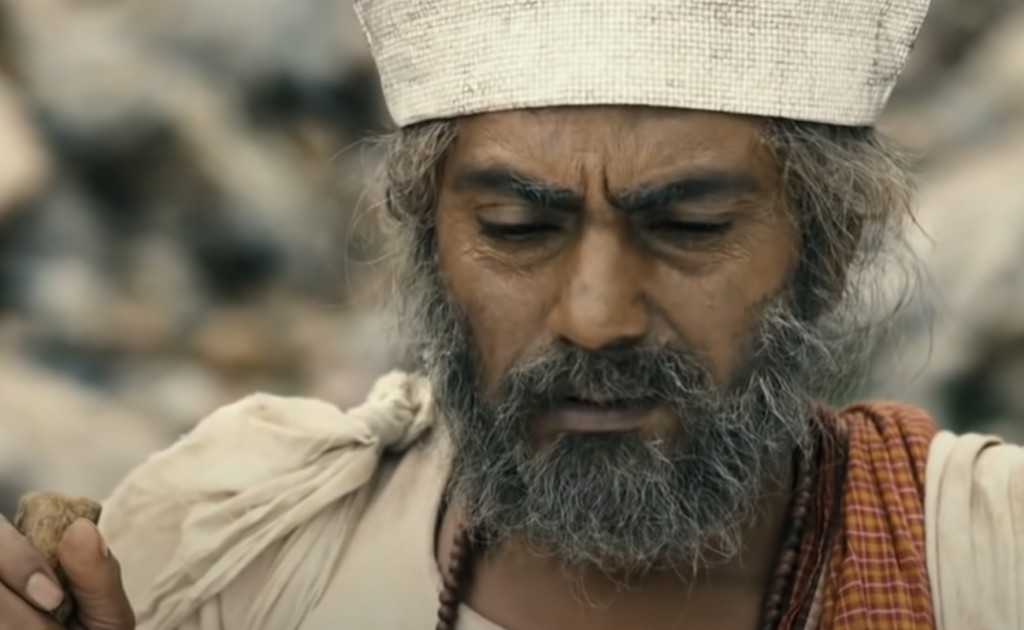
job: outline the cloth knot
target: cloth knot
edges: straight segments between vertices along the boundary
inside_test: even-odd
[[[417,441],[433,423],[434,417],[431,392],[428,383],[420,376],[398,371],[394,371],[379,379],[372,388],[364,404],[347,412],[349,419],[364,423],[371,435],[378,439],[382,449],[397,452],[404,451]]]

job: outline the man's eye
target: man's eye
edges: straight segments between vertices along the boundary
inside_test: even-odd
[[[555,232],[559,229],[556,225],[549,223],[492,223],[480,221],[480,229],[482,234],[495,239],[513,241],[524,241]]]
[[[663,233],[673,236],[701,238],[716,236],[724,233],[731,228],[731,222],[703,222],[681,221],[666,221],[653,222],[649,227],[652,231]]]

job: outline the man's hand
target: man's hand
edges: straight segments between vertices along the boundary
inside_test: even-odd
[[[97,528],[85,518],[75,521],[68,529],[60,542],[59,555],[60,564],[67,576],[71,593],[62,592],[56,576],[43,557],[15,528],[8,520],[0,515],[0,630],[63,630],[46,612],[56,609],[66,596],[73,597],[78,608],[70,627],[79,630],[134,630],[135,618],[121,582],[119,565],[105,544]]]

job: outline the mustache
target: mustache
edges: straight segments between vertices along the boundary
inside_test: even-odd
[[[559,400],[574,399],[598,402],[617,401],[641,401],[674,399],[689,392],[705,394],[715,387],[711,374],[700,357],[685,348],[669,346],[636,345],[594,350],[590,350],[566,344],[555,344],[521,362],[507,372],[498,387],[495,398],[505,406],[514,405],[515,411],[522,412],[530,408],[540,408]]]

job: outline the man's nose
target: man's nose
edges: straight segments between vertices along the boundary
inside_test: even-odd
[[[549,316],[548,324],[552,333],[562,340],[582,348],[594,350],[631,343],[643,339],[650,332],[650,310],[644,287],[645,263],[643,256],[612,225],[590,228],[582,234],[573,251],[566,259],[559,300]]]

